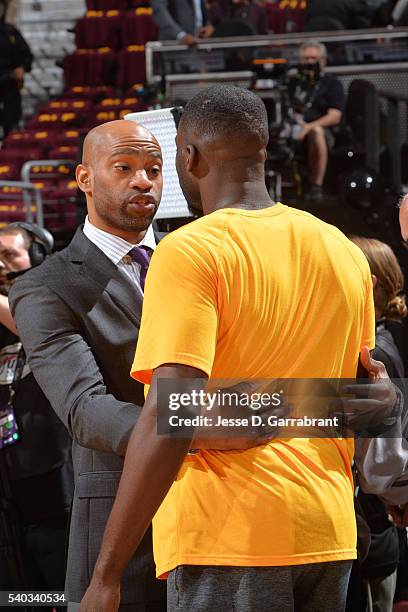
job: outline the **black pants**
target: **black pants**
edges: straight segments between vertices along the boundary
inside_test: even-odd
[[[63,591],[65,580],[65,554],[68,516],[60,517],[26,525],[19,525],[20,534],[19,542],[23,560],[26,585],[26,589],[41,591]],[[7,553],[3,548],[0,552],[0,590],[18,590],[18,585],[6,557]],[[54,609],[52,607],[34,607],[30,610],[46,611]],[[11,610],[16,608],[1,608],[1,610]],[[56,610],[65,610],[65,607],[60,607]]]
[[[17,81],[13,79],[8,81],[0,86],[0,124],[3,129],[3,134],[5,138],[9,132],[17,126],[21,118],[22,114],[21,94],[20,93]]]

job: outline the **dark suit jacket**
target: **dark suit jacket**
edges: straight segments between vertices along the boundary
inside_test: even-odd
[[[345,29],[351,29],[366,28],[370,26],[370,12],[366,0],[308,0],[307,7],[307,22],[316,17],[323,18],[329,18],[334,19],[342,24]]]
[[[69,246],[20,278],[10,292],[10,304],[33,372],[40,386],[73,438],[73,458],[76,484],[72,511],[66,587],[70,601],[80,601],[91,577],[105,527],[115,496],[128,440],[144,401],[143,386],[129,376],[140,324],[142,298],[133,285],[101,251],[87,239],[80,228]],[[151,538],[149,530],[122,579],[122,604],[165,599],[165,583],[154,578]]]
[[[156,24],[159,28],[159,40],[176,40],[179,33],[183,31],[189,34],[196,35],[196,21],[193,0],[152,0],[153,18]],[[201,6],[203,17],[203,25],[206,25],[206,14],[204,2],[201,0]]]

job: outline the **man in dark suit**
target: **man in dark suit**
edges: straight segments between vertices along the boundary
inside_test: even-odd
[[[196,43],[198,38],[206,38],[211,36],[214,30],[212,26],[207,23],[207,18],[205,4],[202,0],[152,0],[153,18],[159,29],[159,40],[176,40],[183,44],[191,45]]]
[[[90,581],[105,527],[116,493],[129,437],[144,403],[143,387],[129,376],[140,324],[145,276],[150,255],[157,244],[151,223],[160,201],[162,188],[162,160],[160,146],[149,131],[130,121],[114,121],[97,127],[88,134],[84,142],[83,163],[77,167],[77,181],[87,200],[88,216],[68,247],[19,279],[10,292],[10,303],[30,365],[40,386],[73,438],[73,455],[75,475],[75,489],[71,520],[66,589],[70,603],[69,612],[77,608]],[[129,565],[121,584],[121,610],[132,612],[161,612],[166,610],[166,582],[155,580],[150,528]],[[266,441],[261,435],[255,440],[249,436],[238,441],[210,442],[212,448],[247,448]]]
[[[151,223],[160,201],[162,187],[161,150],[155,138],[146,130],[132,122],[116,121],[99,127],[89,134],[84,145],[83,163],[77,168],[77,181],[87,198],[88,214],[84,228],[79,230],[68,247],[22,277],[14,285],[10,297],[13,312],[31,367],[40,386],[73,438],[73,455],[76,485],[71,520],[66,588],[70,602],[80,602],[89,581],[100,545],[105,524],[113,503],[129,436],[143,405],[143,386],[132,380],[129,375],[141,314],[145,265],[138,263],[138,256],[148,258],[156,243]],[[151,545],[151,534],[148,530],[122,582],[122,608],[134,612],[157,612],[166,610],[165,584],[155,579]],[[139,250],[128,255],[138,245]]]

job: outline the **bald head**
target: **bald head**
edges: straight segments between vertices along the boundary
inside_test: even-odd
[[[135,138],[154,143],[160,148],[159,144],[153,134],[146,128],[136,122],[123,120],[115,120],[99,125],[91,130],[85,137],[83,145],[82,164],[90,166],[94,166],[98,160],[100,160],[111,151],[113,145],[116,143],[126,142],[129,138]]]
[[[129,242],[138,243],[151,223],[159,205],[162,191],[162,154],[159,143],[148,129],[132,121],[119,120],[103,124],[91,130],[84,140],[83,153],[83,161],[76,169],[77,184],[86,196],[89,220],[98,228],[121,237]]]

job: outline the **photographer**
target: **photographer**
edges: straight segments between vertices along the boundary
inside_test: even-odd
[[[0,230],[0,279],[1,283],[0,312],[0,416],[9,415],[10,428],[0,427],[1,496],[7,496],[7,489],[12,498],[0,514],[0,590],[38,590],[63,591],[65,578],[65,544],[69,511],[73,489],[73,474],[71,460],[71,441],[63,425],[55,414],[33,376],[26,362],[25,355],[8,307],[6,295],[14,277],[41,263],[52,250],[52,236],[37,226],[25,223],[15,223]],[[17,439],[15,444],[11,439],[13,432]]]
[[[299,52],[301,65],[318,65],[319,69],[318,77],[305,93],[303,103],[302,113],[298,121],[300,125],[300,130],[297,135],[297,139],[304,142],[306,147],[310,186],[306,199],[317,202],[323,200],[323,185],[327,167],[329,149],[334,145],[334,137],[331,129],[341,122],[345,104],[345,94],[341,83],[334,77],[323,73],[327,62],[327,51],[325,45],[317,41],[311,40],[301,44]]]

